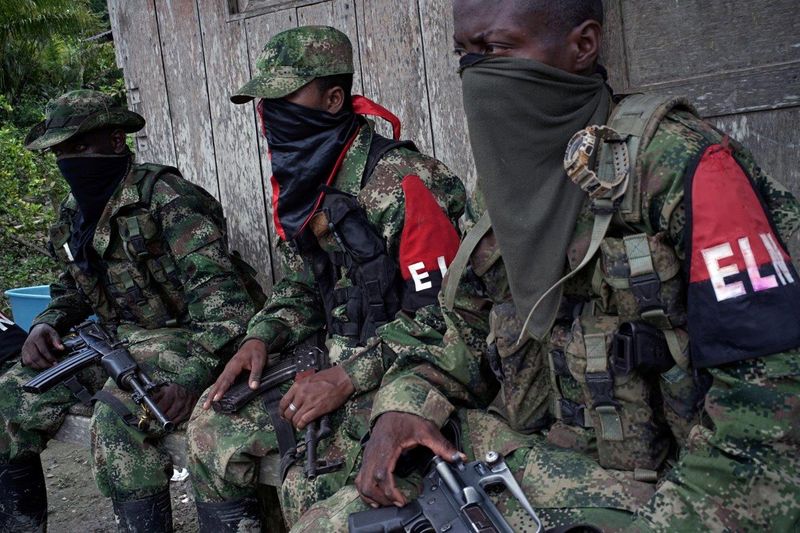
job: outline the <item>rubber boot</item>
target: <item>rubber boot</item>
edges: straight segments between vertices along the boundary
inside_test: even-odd
[[[250,533],[261,533],[261,522],[257,498],[244,498],[237,500],[232,500],[219,503],[205,502],[196,502],[200,533],[223,533],[227,532]]]
[[[171,502],[169,488],[155,495],[144,499],[125,501],[112,500],[119,533],[173,533]]]
[[[45,480],[42,468],[40,457],[36,455],[23,460],[8,464],[0,464],[0,532],[46,532],[47,520],[47,498]]]

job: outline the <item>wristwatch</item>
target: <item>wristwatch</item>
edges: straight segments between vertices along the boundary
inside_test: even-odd
[[[609,127],[593,125],[579,131],[572,137],[567,146],[564,159],[564,167],[569,178],[583,190],[589,194],[591,198],[598,198],[604,196],[627,180],[629,173],[629,160],[626,139]],[[612,150],[614,171],[612,179],[601,179],[593,169],[597,166],[597,157],[601,142],[606,144]]]

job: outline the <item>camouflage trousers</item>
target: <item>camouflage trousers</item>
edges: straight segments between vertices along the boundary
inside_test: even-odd
[[[204,395],[193,413],[187,432],[189,469],[192,477],[196,499],[205,502],[219,502],[253,496],[257,488],[261,459],[269,456],[278,457],[278,444],[271,418],[260,398],[254,399],[236,414],[223,414],[203,409]],[[350,402],[330,416],[333,435],[319,442],[317,449],[318,458],[329,463],[342,461],[342,469],[317,476],[313,481],[306,479],[304,472],[304,456],[300,456],[297,463],[289,469],[280,491],[281,507],[286,524],[292,525],[313,503],[329,497],[346,484],[355,468],[360,452],[359,432],[352,420],[356,400]],[[299,431],[295,436],[297,443],[304,442],[305,431]],[[282,392],[288,390],[288,383]]]
[[[800,353],[787,353],[713,369],[714,383],[706,398],[706,411],[713,423],[713,429],[701,426],[694,427],[679,461],[658,485],[636,481],[632,473],[601,468],[591,457],[569,449],[555,447],[540,435],[523,435],[513,431],[500,419],[483,411],[459,410],[464,438],[464,451],[471,457],[482,457],[488,449],[504,453],[509,466],[547,528],[579,523],[593,524],[605,530],[656,531],[755,531],[763,528],[772,531],[796,531],[800,516]],[[349,513],[367,510],[353,486],[349,485],[309,510],[294,527],[293,531],[346,531]],[[497,504],[515,530],[528,530],[531,524],[515,501],[504,493],[497,497]],[[416,494],[417,488],[406,481],[401,489],[408,495]]]
[[[120,501],[125,501],[149,497],[167,488],[172,474],[172,459],[162,444],[163,431],[154,427],[145,433],[126,425],[118,415],[106,404],[98,402],[94,406],[91,422],[91,446],[95,479],[102,494]],[[60,427],[71,407],[79,402],[65,386],[58,386],[43,394],[25,393],[21,387],[39,372],[17,364],[0,378],[0,463],[8,463],[26,456],[40,454]],[[154,362],[167,358],[173,363],[186,359],[188,332],[174,328],[157,330],[140,330],[126,337],[130,342],[129,349],[134,359],[157,381],[170,381],[175,374],[160,369]],[[79,373],[79,380],[93,393],[101,389],[108,391],[125,404],[132,413],[139,413],[139,408],[131,399],[130,393],[122,391],[97,366]]]

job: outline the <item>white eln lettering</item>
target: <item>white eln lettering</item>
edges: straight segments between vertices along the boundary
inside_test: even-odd
[[[759,235],[768,252],[779,280],[782,285],[787,285],[795,282],[772,233],[768,233]]]
[[[757,264],[748,238],[744,237],[737,240],[742,253],[750,280],[754,291],[758,292],[778,287],[778,282],[774,274],[766,277],[762,277]]]
[[[426,265],[422,262],[418,262],[408,266],[409,271],[411,276],[414,281],[416,293],[433,287],[432,282],[423,280],[429,278],[429,274],[424,271]]]
[[[0,315],[0,332],[4,332],[8,330],[7,326],[11,326],[14,325],[14,322],[2,315]]]
[[[448,270],[444,256],[439,256],[437,259],[439,269],[442,277],[444,278]]]
[[[725,284],[725,278],[739,274],[739,268],[734,264],[723,267],[719,265],[720,260],[734,256],[730,243],[725,243],[714,247],[702,250],[702,254],[717,298],[719,302],[747,294],[743,283],[740,281],[730,284]]]

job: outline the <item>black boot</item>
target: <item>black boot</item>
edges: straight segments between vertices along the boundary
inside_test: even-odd
[[[119,532],[124,533],[173,533],[171,502],[169,488],[157,494],[147,498],[122,502],[113,500],[114,513]]]
[[[196,501],[200,533],[214,533],[237,532],[257,533],[261,531],[261,522],[258,501],[254,498],[243,498],[243,499],[228,501],[219,503],[203,502]]]
[[[47,518],[47,502],[46,487],[40,457],[37,455],[14,463],[6,464],[0,464],[0,531],[7,532],[46,532]]]

